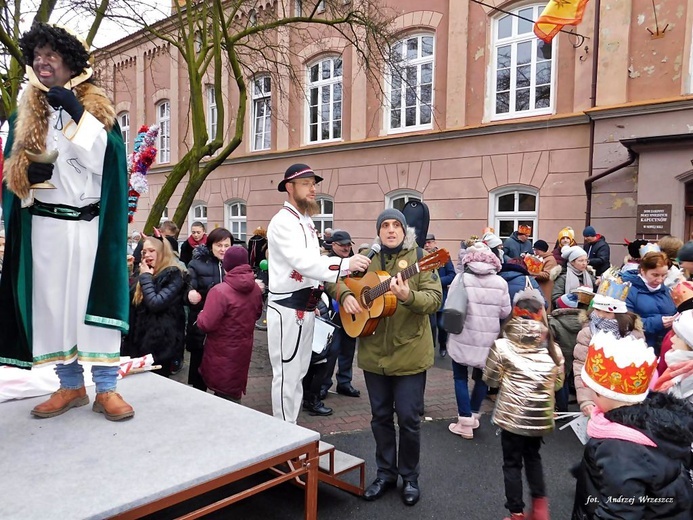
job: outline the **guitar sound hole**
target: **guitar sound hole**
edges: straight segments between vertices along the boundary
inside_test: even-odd
[[[362,290],[361,305],[365,308],[370,309],[373,303],[373,302],[368,294],[370,287],[364,287],[363,292]]]

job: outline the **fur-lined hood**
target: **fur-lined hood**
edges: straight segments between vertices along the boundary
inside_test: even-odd
[[[666,393],[653,392],[641,403],[618,408],[605,413],[605,417],[609,420],[641,431],[658,445],[658,449],[665,451],[672,458],[688,459],[693,441],[693,405],[687,401],[679,399]]]
[[[26,198],[29,194],[30,183],[28,179],[27,170],[30,161],[25,153],[27,150],[40,152],[45,150],[49,118],[52,110],[44,93],[32,85],[28,85],[19,103],[13,134],[14,140],[10,156],[6,163],[4,170],[5,181],[9,189],[21,198]],[[86,111],[92,115],[103,124],[107,132],[112,129],[116,121],[115,109],[103,90],[91,83],[83,83],[73,88],[74,93]]]
[[[418,247],[416,240],[416,233],[415,228],[411,227],[407,227],[405,236],[402,248],[404,250],[408,250],[413,248]],[[379,236],[375,238],[375,242],[382,246],[382,243]]]

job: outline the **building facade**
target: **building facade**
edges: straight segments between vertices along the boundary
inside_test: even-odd
[[[460,241],[490,225],[504,238],[522,223],[533,225],[533,237],[553,244],[560,229],[571,225],[579,236],[587,220],[612,244],[614,264],[621,262],[623,238],[635,239],[639,206],[670,204],[670,233],[689,239],[693,209],[693,172],[688,135],[693,131],[692,59],[693,0],[659,0],[654,7],[650,0],[593,0],[587,3],[583,22],[547,44],[535,38],[531,26],[547,2],[430,0],[424,4],[411,0],[398,0],[395,5],[398,42],[393,47],[407,81],[386,72],[374,83],[358,66],[355,50],[343,39],[327,32],[311,41],[294,37],[290,29],[278,36],[288,40],[299,84],[255,71],[248,75],[248,108],[244,141],[238,150],[209,176],[198,193],[186,225],[196,220],[227,227],[239,238],[248,239],[255,226],[266,226],[285,198],[276,188],[289,164],[304,161],[320,173],[318,226],[347,229],[358,243],[373,240],[375,217],[387,206],[401,207],[411,197],[425,201],[431,211],[431,229],[440,244],[456,252]],[[149,175],[150,193],[141,199],[134,227],[140,229],[167,174],[184,153],[189,132],[187,77],[174,48],[155,39],[135,36],[105,48],[110,58],[100,77],[115,99],[119,120],[129,148],[139,125],[160,124],[159,156]],[[208,128],[216,126],[215,87],[206,84]],[[261,2],[264,9],[301,9],[294,0],[287,8],[286,2]],[[232,107],[238,96],[227,77],[221,88]],[[179,186],[162,218],[172,216],[185,184]],[[585,180],[604,172],[609,174],[590,183],[591,195],[587,196]],[[231,132],[236,121],[225,122]],[[259,16],[253,11],[242,16]]]

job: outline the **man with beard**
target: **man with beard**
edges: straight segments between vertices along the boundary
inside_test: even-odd
[[[268,227],[269,287],[267,318],[269,355],[273,371],[272,392],[273,416],[295,424],[302,405],[303,390],[301,382],[308,369],[311,359],[314,323],[314,312],[322,292],[321,281],[337,282],[339,277],[355,271],[365,271],[370,263],[369,259],[361,254],[347,258],[321,256],[318,235],[310,216],[319,212],[319,205],[315,202],[316,186],[322,179],[306,164],[294,164],[285,171],[284,178],[278,185],[278,191],[288,193],[288,200],[281,209],[272,219]],[[360,308],[357,304],[345,309],[349,312],[358,312]]]

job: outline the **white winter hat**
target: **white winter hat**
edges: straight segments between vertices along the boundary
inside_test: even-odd
[[[586,251],[582,247],[575,245],[577,246],[564,246],[561,250],[561,254],[562,258],[566,259],[571,262],[583,256],[588,256]]]
[[[680,313],[678,317],[674,321],[672,325],[675,334],[690,347],[693,347],[693,310],[687,310]]]
[[[481,237],[481,241],[485,244],[490,248],[494,248],[502,245],[502,242],[498,236],[491,232],[487,232]]]

